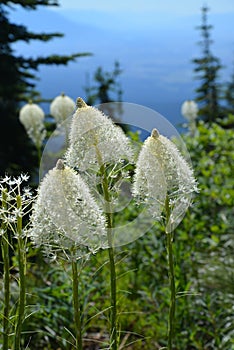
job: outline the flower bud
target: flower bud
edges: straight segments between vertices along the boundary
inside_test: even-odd
[[[46,132],[44,128],[44,121],[45,115],[42,109],[36,104],[29,102],[29,103],[23,106],[20,111],[19,115],[19,119],[25,128],[28,135],[33,142],[36,146],[37,147],[41,147],[44,139],[46,135]]]
[[[192,100],[188,100],[184,102],[181,107],[181,114],[189,121],[193,121],[197,118],[198,112],[198,105]]]
[[[60,125],[63,122],[74,112],[75,108],[75,102],[69,97],[62,93],[60,96],[55,97],[50,106],[50,113],[54,118],[56,122],[56,123]]]

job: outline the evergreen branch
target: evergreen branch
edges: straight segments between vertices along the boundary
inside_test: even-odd
[[[37,6],[59,6],[59,4],[57,0],[26,0],[28,1],[22,0],[10,0],[12,1],[6,0],[1,0],[1,4],[5,5],[10,7],[12,3],[13,4],[19,5],[26,9],[31,9],[33,10],[37,8]]]

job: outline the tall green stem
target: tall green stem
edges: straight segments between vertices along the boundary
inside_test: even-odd
[[[2,237],[2,254],[3,262],[4,276],[3,274],[4,282],[4,301],[3,322],[3,350],[8,350],[9,348],[9,331],[10,325],[9,321],[10,299],[10,270],[9,249],[9,244],[8,240],[7,227],[6,223],[2,223],[2,229],[4,233]],[[2,195],[2,204],[3,210],[7,210],[7,192],[3,190]]]
[[[110,350],[117,350],[117,320],[116,285],[116,275],[115,264],[113,244],[112,229],[113,224],[112,223],[112,215],[111,200],[108,185],[108,181],[105,169],[103,164],[101,167],[101,171],[103,178],[102,184],[104,197],[105,201],[105,212],[107,224],[107,232],[108,244],[109,248],[108,249],[110,268],[110,299],[111,303],[110,316],[110,322],[111,326],[110,331]]]
[[[110,292],[111,300],[111,307],[110,320],[111,324],[110,339],[110,349],[112,350],[116,350],[117,348],[117,316],[116,295],[116,275],[115,266],[114,253],[114,249],[111,247],[108,248],[110,267],[110,274],[111,294]]]
[[[171,232],[165,234],[167,235],[167,243],[168,265],[169,274],[170,294],[170,303],[168,319],[168,343],[167,348],[168,350],[172,350],[173,348],[174,330],[175,322],[175,318],[176,296],[175,283],[174,268],[173,247],[173,236]],[[166,221],[168,222],[170,215],[169,201],[168,197],[167,197],[165,205],[166,211]]]
[[[42,154],[41,146],[39,145],[38,144],[36,148],[37,148],[38,165],[38,169],[40,169],[41,158]]]
[[[76,344],[75,349],[78,350],[82,350],[82,340],[81,321],[81,315],[79,297],[78,287],[79,289],[78,270],[77,266],[78,262],[74,259],[76,258],[72,258],[72,272],[73,292],[73,300],[74,314],[75,328],[76,340]]]
[[[16,318],[15,344],[14,350],[20,350],[20,346],[22,326],[24,320],[25,310],[25,297],[26,289],[25,284],[26,262],[25,247],[24,240],[22,236],[22,217],[21,212],[22,208],[22,204],[20,195],[18,195],[16,199],[17,201],[17,208],[19,212],[17,219],[17,230],[18,250],[17,254],[18,256],[19,278],[19,300],[17,313]]]

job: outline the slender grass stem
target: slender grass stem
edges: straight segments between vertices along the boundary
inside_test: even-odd
[[[76,344],[75,349],[78,350],[82,350],[82,339],[81,320],[80,302],[79,299],[79,287],[78,270],[78,266],[77,268],[78,262],[74,259],[76,258],[72,258],[72,272],[73,292],[73,298],[74,316],[75,326]]]
[[[175,323],[175,319],[176,297],[175,283],[174,268],[173,247],[173,236],[171,232],[166,232],[167,238],[167,243],[168,265],[169,278],[170,290],[170,303],[168,319],[168,341],[167,348],[168,350],[172,350],[173,348],[174,331]],[[166,211],[166,216],[167,222],[168,222],[170,215],[169,201],[168,197],[167,197],[165,205]]]
[[[175,302],[176,298],[175,287],[174,266],[173,252],[172,241],[172,237],[171,233],[167,233],[167,243],[168,259],[169,273],[170,293],[171,291],[170,300],[169,316],[168,323],[168,350],[172,350],[174,334],[175,313]]]
[[[40,145],[36,145],[38,146],[35,148],[37,148],[37,152],[38,164],[38,169],[40,169],[41,158],[42,154],[41,146]]]
[[[116,350],[117,348],[117,316],[116,295],[116,273],[115,268],[114,249],[110,246],[108,249],[110,265],[110,274],[111,282],[110,280],[111,288],[111,294],[110,292],[111,300],[111,307],[110,320],[111,324],[110,339],[110,349],[112,350]]]
[[[24,240],[22,236],[22,217],[21,212],[22,208],[22,204],[20,195],[18,195],[16,199],[17,201],[17,208],[19,212],[17,219],[17,232],[18,250],[17,255],[18,259],[19,277],[19,300],[17,313],[16,318],[15,342],[14,350],[20,350],[21,337],[22,325],[24,320],[25,312],[26,287],[25,284],[26,262],[25,245]]]
[[[2,250],[3,266],[4,272],[3,270],[4,288],[4,300],[3,321],[3,350],[8,350],[9,348],[9,334],[10,324],[9,320],[10,302],[10,269],[9,248],[9,244],[8,240],[7,227],[6,223],[2,223],[2,229],[4,233],[2,237]],[[2,204],[3,210],[7,210],[7,192],[3,190],[2,195]]]
[[[113,223],[112,222],[113,218],[112,217],[112,213],[111,202],[108,184],[108,180],[106,174],[104,166],[102,164],[101,168],[101,172],[103,177],[102,185],[105,202],[105,212],[107,224],[107,232],[108,244],[109,248],[108,249],[110,268],[110,299],[111,303],[110,316],[110,350],[117,350],[117,311],[116,288],[116,274],[115,263],[113,243],[112,230]]]

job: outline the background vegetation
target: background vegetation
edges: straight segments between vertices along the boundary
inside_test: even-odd
[[[234,240],[233,235],[234,219],[234,113],[233,76],[228,83],[218,84],[217,79],[221,66],[220,59],[214,56],[211,49],[210,32],[212,28],[207,21],[207,7],[202,9],[202,56],[195,60],[195,72],[201,84],[197,90],[195,98],[200,104],[200,114],[193,137],[186,129],[183,136],[190,154],[195,174],[199,184],[200,192],[195,199],[193,207],[187,212],[185,218],[175,232],[174,252],[176,259],[177,302],[176,327],[176,350],[234,350]],[[169,298],[165,240],[161,227],[156,224],[149,232],[135,242],[117,250],[118,310],[120,329],[120,349],[159,349],[166,345],[167,317]],[[26,169],[32,173],[36,163],[32,148],[18,121],[19,104],[29,98],[40,99],[34,90],[34,84],[30,82],[34,75],[30,73],[41,64],[65,64],[83,54],[40,58],[34,60],[15,57],[10,44],[18,40],[48,40],[62,34],[35,34],[8,21],[7,8],[11,2],[1,0],[0,5],[1,50],[0,55],[0,112],[2,120],[0,154],[2,175],[7,172],[15,174]],[[60,266],[45,259],[39,250],[34,250],[27,241],[28,271],[26,280],[27,300],[26,316],[23,326],[24,336],[22,342],[22,349],[55,350],[61,349],[66,350],[71,349],[73,328],[72,307],[72,298],[69,265]],[[91,258],[90,262],[80,273],[81,286],[82,316],[85,349],[105,349],[108,336],[108,305],[109,286],[107,282],[108,268],[107,252],[103,251]],[[104,94],[109,97],[108,88],[116,87],[114,83],[120,72],[118,64],[112,74],[105,73],[100,67],[95,76],[98,87],[87,88],[90,100],[99,98],[102,103]],[[12,316],[17,303],[18,273],[16,259],[14,252],[14,238],[9,238],[12,243],[11,256],[11,284],[13,291],[11,298]],[[30,1],[14,1],[33,10],[40,5],[57,5],[56,1]],[[136,208],[129,206],[125,214],[129,219],[135,215]],[[0,288],[0,317],[3,312],[3,288]],[[5,138],[10,132],[11,138]],[[130,134],[134,138],[138,135]]]

